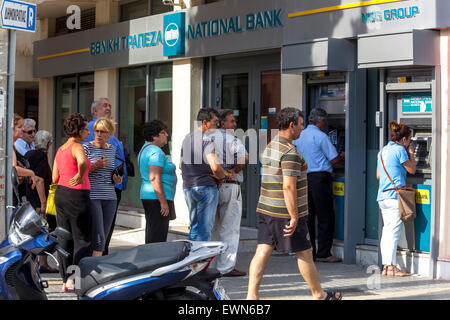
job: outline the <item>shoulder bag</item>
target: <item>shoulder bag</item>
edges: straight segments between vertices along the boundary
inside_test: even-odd
[[[415,193],[415,189],[406,186],[396,187],[392,179],[389,175],[385,167],[382,156],[380,151],[380,157],[383,168],[386,174],[394,188],[390,188],[383,191],[384,192],[392,190],[395,190],[398,196],[398,203],[400,219],[404,222],[416,219],[416,208]]]

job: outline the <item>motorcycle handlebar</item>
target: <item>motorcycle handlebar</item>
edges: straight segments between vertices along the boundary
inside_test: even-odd
[[[61,254],[62,256],[63,254],[63,257],[67,259],[68,257],[69,259],[70,254],[59,246],[56,246],[55,248],[57,252]]]

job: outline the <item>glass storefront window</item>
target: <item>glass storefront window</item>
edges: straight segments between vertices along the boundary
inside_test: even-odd
[[[120,70],[119,113],[119,138],[130,154],[131,161],[134,163],[136,171],[135,177],[129,177],[128,183],[126,191],[122,194],[121,205],[131,207],[142,208],[142,204],[138,196],[140,191],[141,179],[139,171],[137,156],[144,143],[144,139],[142,131],[146,119],[152,120],[159,119],[168,125],[170,135],[172,127],[172,64],[163,64],[165,65],[145,66],[129,68]],[[171,142],[169,136],[169,143],[163,150],[169,155]],[[145,87],[148,78],[149,88]]]
[[[55,150],[66,141],[67,138],[63,130],[63,124],[65,119],[71,114],[75,112],[79,112],[85,114],[89,119],[91,115],[90,107],[94,99],[94,76],[93,72],[88,74],[56,77],[56,98],[55,111],[56,117],[54,141],[55,139]]]
[[[75,75],[70,77],[58,77],[56,85],[56,114],[55,137],[55,150],[61,145],[62,145],[66,138],[66,136],[63,130],[63,124],[65,119],[72,113],[76,111],[77,105],[77,79]]]
[[[169,134],[172,132],[172,64],[163,64],[165,65],[150,66],[150,82],[149,95],[150,99],[149,103],[150,107],[149,118],[151,120],[158,119],[164,122],[168,126]],[[171,155],[171,138],[169,137],[168,144],[163,149],[167,155]]]
[[[91,110],[91,105],[94,99],[94,74],[88,74],[79,76],[79,112],[87,116],[90,121],[92,117]]]

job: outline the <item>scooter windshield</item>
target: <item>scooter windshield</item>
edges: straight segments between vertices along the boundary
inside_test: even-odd
[[[30,204],[31,203],[27,202],[19,208],[15,215],[9,231],[9,239],[11,243],[17,246],[42,233],[44,225],[45,225],[43,221]]]

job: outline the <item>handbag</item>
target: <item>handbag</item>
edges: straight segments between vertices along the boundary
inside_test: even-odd
[[[48,214],[56,216],[57,212],[56,213],[55,200],[55,192],[57,185],[58,184],[51,184],[49,190],[46,206],[46,214]]]
[[[111,178],[112,184],[115,184],[114,179],[113,180],[114,175],[123,176],[124,174],[124,161],[121,159],[117,157],[115,158],[123,162],[112,171]]]
[[[415,193],[415,189],[406,186],[396,187],[392,179],[389,175],[385,167],[384,162],[380,152],[380,157],[383,168],[386,174],[394,188],[390,188],[382,191],[384,192],[392,190],[395,190],[398,196],[398,201],[399,213],[400,219],[404,222],[416,219],[416,206]]]
[[[168,214],[169,220],[175,220],[176,218],[176,213],[174,203],[174,201],[168,201],[169,211],[169,216]]]

